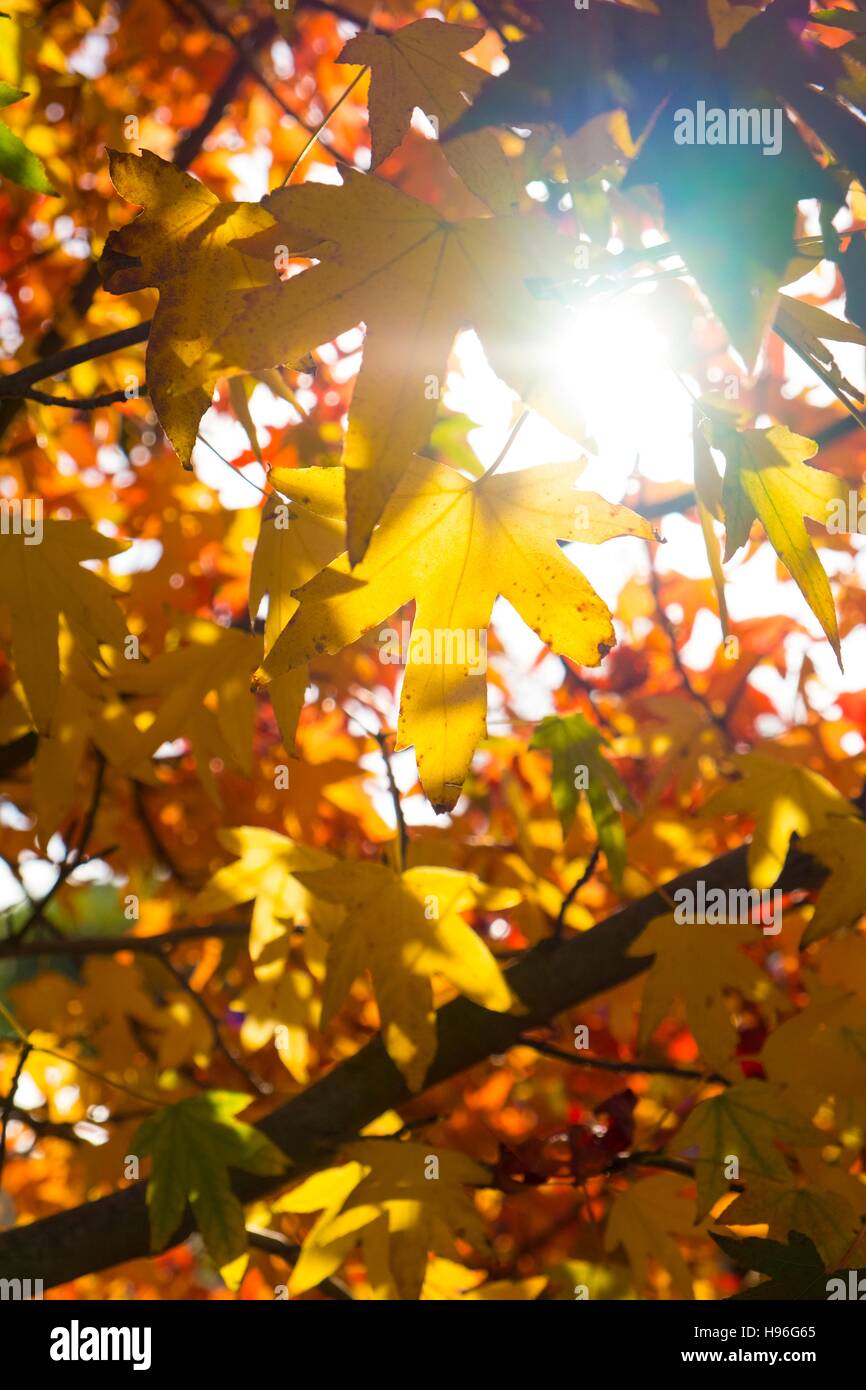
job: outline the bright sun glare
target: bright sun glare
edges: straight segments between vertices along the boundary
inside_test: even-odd
[[[634,504],[641,480],[689,489],[693,482],[691,394],[700,394],[700,383],[677,375],[673,323],[665,321],[663,298],[653,280],[576,309],[561,336],[550,344],[549,369],[586,420],[587,438],[581,441],[561,432],[537,410],[532,410],[502,465],[503,472],[586,457],[587,464],[579,485],[614,502]],[[467,439],[483,467],[492,465],[523,405],[509,386],[492,371],[477,335],[468,330],[458,334],[442,404],[474,422]],[[519,717],[537,719],[552,710],[552,693],[562,680],[559,659],[549,655],[511,607],[501,598],[494,609],[493,624],[505,652],[494,660],[519,696],[514,704]],[[760,554],[730,569],[729,606],[734,620],[790,611],[809,624],[793,585],[780,585],[771,559]],[[626,537],[599,546],[573,545],[567,550],[611,609],[628,578],[646,573],[645,547]],[[658,565],[699,579],[707,576],[707,560],[698,525],[676,514],[665,521]],[[264,484],[265,473],[257,463],[233,472],[204,448],[195,455],[198,477],[220,491],[221,504],[230,508],[251,506],[250,491]],[[203,434],[230,460],[247,448],[241,426],[214,410],[203,421]],[[708,612],[700,612],[685,656],[698,669],[710,663],[719,639],[718,621]],[[264,444],[270,432],[288,424],[285,402],[275,402],[263,386],[252,398],[251,408]],[[335,371],[357,367],[362,335],[355,331],[339,344],[344,353],[359,349],[355,358],[339,359],[334,347],[319,350]],[[496,686],[490,685],[490,732],[505,732],[508,724]],[[421,798],[409,798],[404,808],[412,824],[436,819]],[[394,760],[399,780],[411,788],[415,775],[411,752]],[[840,688],[839,672],[823,668],[821,647],[803,638],[832,688]],[[387,795],[384,791],[376,806],[388,818]]]

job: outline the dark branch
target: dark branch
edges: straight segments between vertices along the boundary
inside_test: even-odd
[[[76,958],[113,955],[123,951],[138,954],[161,955],[165,949],[182,943],[201,942],[213,939],[241,939],[249,934],[249,923],[226,923],[207,927],[195,926],[181,927],[151,936],[104,936],[71,938],[65,937],[61,940],[19,942],[13,939],[0,941],[0,959],[22,959],[48,957],[65,957]]]
[[[18,371],[0,379],[0,397],[24,398],[27,391],[34,383],[68,370],[73,367],[146,340],[150,329],[150,320],[130,328],[120,330],[72,347],[59,350]]]
[[[437,1012],[438,1046],[425,1083],[431,1087],[517,1044],[523,1032],[545,1025],[552,1017],[646,971],[651,959],[626,954],[651,919],[667,910],[669,899],[679,887],[694,891],[699,878],[709,888],[748,887],[746,847],[741,847],[665,884],[664,897],[657,892],[630,904],[594,928],[552,949],[548,941],[525,953],[506,973],[509,984],[526,1009],[522,1014],[492,1013],[460,997]],[[289,1157],[291,1181],[325,1164],[340,1146],[385,1111],[406,1104],[412,1097],[378,1036],[353,1057],[341,1063],[305,1091],[264,1118],[258,1127]],[[146,1255],[150,1247],[144,1181],[112,1195],[0,1234],[0,1278],[39,1275],[48,1287]],[[827,871],[801,852],[793,850],[777,886],[783,891],[814,889],[824,881]],[[244,1203],[260,1199],[285,1185],[286,1178],[236,1174],[233,1188]],[[193,1227],[189,1212],[171,1241],[176,1244],[190,1234]]]
[[[45,405],[68,409],[87,411],[120,403],[125,403],[132,399],[126,390],[122,389],[92,397],[80,398],[60,397],[31,388],[17,393],[16,398],[26,400]],[[137,392],[137,396],[144,396],[148,394],[146,387],[142,386]],[[5,395],[0,382],[0,399]]]

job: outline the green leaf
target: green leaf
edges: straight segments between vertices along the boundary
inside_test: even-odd
[[[859,34],[866,34],[866,14],[838,8],[830,8],[815,11],[809,15],[809,23],[816,23],[847,30]]]
[[[801,1301],[824,1301],[826,1297],[825,1266],[812,1240],[797,1231],[790,1231],[787,1244],[764,1238],[733,1239],[710,1232],[711,1237],[727,1257],[744,1270],[753,1270],[769,1276],[767,1281],[733,1296],[732,1301],[796,1300]]]
[[[147,1189],[152,1251],[163,1250],[178,1228],[188,1202],[210,1256],[219,1268],[241,1255],[247,1245],[243,1208],[231,1190],[229,1169],[265,1175],[283,1173],[288,1163],[284,1155],[257,1129],[233,1118],[250,1104],[250,1098],[242,1093],[210,1091],[159,1110],[138,1128],[132,1147],[139,1156],[151,1156],[154,1165]]]
[[[0,175],[20,186],[57,197],[56,192],[49,182],[42,161],[26,147],[23,141],[6,126],[0,123]],[[28,93],[0,80],[0,109],[12,105],[26,97]]]
[[[549,717],[541,722],[530,744],[531,749],[549,751],[552,755],[552,796],[563,832],[567,836],[575,816],[581,792],[585,792],[596,829],[600,846],[605,854],[612,877],[619,885],[626,864],[625,838],[621,817],[622,808],[634,809],[633,800],[618,774],[600,751],[607,746],[597,729],[579,713],[566,717]]]
[[[4,108],[17,102],[26,97],[28,93],[4,81],[0,80],[0,109]]]
[[[779,1142],[807,1146],[823,1143],[821,1133],[792,1107],[784,1088],[751,1077],[700,1103],[691,1111],[675,1141],[677,1152],[689,1154],[696,1150],[698,1155],[694,1161],[698,1193],[698,1213],[702,1218],[728,1188],[728,1164],[735,1157],[739,1166],[738,1176],[747,1182],[757,1178],[784,1181],[789,1171],[784,1155],[777,1146]]]

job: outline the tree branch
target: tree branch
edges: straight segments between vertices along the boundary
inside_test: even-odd
[[[221,939],[245,938],[249,933],[250,928],[248,922],[219,924],[207,927],[195,926],[182,927],[150,936],[99,936],[68,938],[60,940],[20,942],[14,939],[0,940],[0,960],[51,957],[68,957],[75,958],[114,955],[120,952],[159,955],[166,949],[181,943]]]
[[[65,371],[79,364],[93,360],[122,348],[143,342],[147,339],[151,324],[149,320],[132,327],[114,332],[75,346],[57,351],[16,372],[0,378],[0,397],[23,398],[34,383]]]
[[[125,389],[122,389],[96,396],[80,398],[60,397],[31,388],[17,393],[15,398],[26,400],[45,405],[74,410],[87,411],[120,403],[128,402],[131,398]],[[146,386],[138,387],[138,397],[148,395]],[[0,399],[4,394],[0,388]]]
[[[517,1044],[522,1033],[546,1023],[554,1016],[646,971],[651,958],[629,956],[626,952],[652,918],[667,910],[669,899],[679,887],[694,891],[699,879],[709,888],[749,886],[745,845],[667,883],[663,890],[627,905],[607,920],[555,948],[547,941],[525,953],[507,972],[508,983],[525,1008],[522,1014],[492,1013],[461,997],[437,1011],[438,1048],[425,1083],[431,1087]],[[412,1097],[378,1036],[299,1095],[260,1120],[259,1128],[289,1156],[291,1182],[324,1164],[344,1143],[386,1110],[406,1104]],[[144,1181],[106,1197],[0,1234],[0,1277],[41,1277],[48,1288],[148,1254],[150,1244]],[[783,891],[817,888],[826,878],[826,870],[798,850],[791,851],[777,886]],[[242,1202],[258,1200],[286,1185],[287,1177],[236,1175],[233,1186]],[[189,1212],[170,1243],[182,1241],[194,1227]]]

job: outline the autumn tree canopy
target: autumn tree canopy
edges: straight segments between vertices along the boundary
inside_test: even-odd
[[[73,1299],[834,1300],[845,1271],[866,1269],[866,687],[863,540],[866,529],[866,5],[821,9],[807,0],[508,0],[426,6],[420,1],[6,0],[0,38],[0,1290],[16,1299],[26,1279]]]

